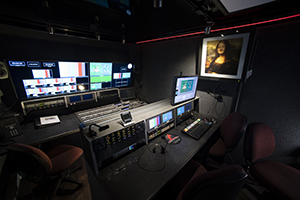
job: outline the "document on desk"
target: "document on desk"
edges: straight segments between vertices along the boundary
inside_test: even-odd
[[[53,115],[53,116],[40,117],[40,121],[41,125],[45,125],[57,123],[60,123],[60,120],[58,116],[57,115]]]

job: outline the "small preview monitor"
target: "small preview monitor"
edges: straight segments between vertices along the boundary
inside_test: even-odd
[[[171,97],[171,105],[175,105],[186,101],[195,98],[197,89],[198,77],[198,76],[194,75],[196,76],[175,76],[173,80],[172,92]]]
[[[163,122],[164,123],[172,119],[173,119],[173,114],[172,110],[166,113],[162,114],[162,118]]]
[[[187,112],[191,110],[192,110],[192,102],[191,102],[185,105],[185,112]]]
[[[178,116],[184,113],[185,111],[185,106],[180,106],[182,107],[178,107],[177,110],[177,116]]]
[[[149,123],[149,130],[150,130],[158,126],[159,124],[160,126],[160,116],[156,116],[158,117],[155,117],[151,119],[150,119],[148,123]]]

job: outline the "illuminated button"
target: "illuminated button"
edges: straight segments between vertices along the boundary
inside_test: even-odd
[[[107,145],[111,145],[111,143],[110,136],[108,134],[105,138],[106,143]]]
[[[120,141],[121,141],[121,134],[119,130],[117,133],[117,140]]]
[[[116,138],[114,133],[111,134],[112,143],[115,144],[116,142]]]
[[[126,140],[127,135],[126,134],[126,129],[123,129],[122,132],[123,139]]]

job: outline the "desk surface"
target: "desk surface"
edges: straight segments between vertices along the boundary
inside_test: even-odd
[[[160,136],[149,142],[149,144],[144,146],[129,154],[107,167],[101,170],[97,176],[98,179],[101,183],[111,199],[150,199],[195,155],[197,151],[203,147],[210,137],[214,134],[221,124],[221,120],[217,120],[217,123],[212,126],[198,141],[182,133],[181,134],[181,129],[194,120],[190,119],[188,121],[167,132],[168,133],[178,135],[181,137],[181,142],[175,145],[173,144],[167,146],[165,154],[161,154],[160,149],[161,151],[160,144],[165,146],[165,142]],[[153,153],[153,147],[157,147],[155,153]],[[199,115],[200,118],[204,116]]]
[[[49,125],[49,126],[36,129],[33,122],[28,123],[23,126],[21,130],[22,135],[17,136],[12,138],[14,141],[19,142],[25,144],[35,145],[39,144],[56,139],[57,138],[66,136],[75,133],[79,131],[79,126],[80,122],[74,113],[71,114],[59,116],[61,123],[57,124]],[[0,154],[6,153],[6,151],[5,147],[0,147]]]

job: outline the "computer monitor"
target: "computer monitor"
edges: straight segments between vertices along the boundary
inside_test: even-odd
[[[171,99],[171,105],[175,105],[186,101],[195,98],[197,89],[198,76],[175,76],[173,80],[172,90]]]

